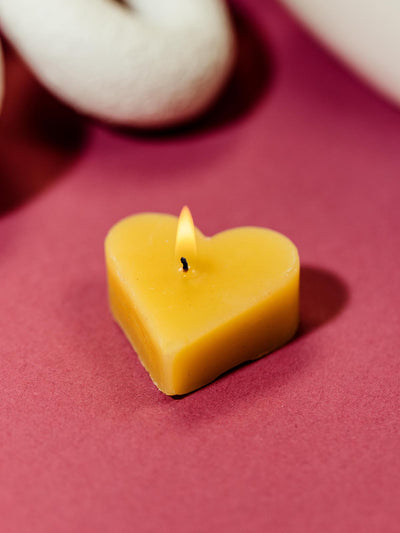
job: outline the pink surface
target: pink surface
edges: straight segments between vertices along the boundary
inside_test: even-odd
[[[398,531],[400,486],[399,391],[400,349],[399,233],[400,113],[363,86],[312,41],[274,2],[236,1],[242,39],[242,65],[220,106],[202,123],[174,134],[148,136],[112,130],[75,116],[44,93],[8,52],[8,95],[0,128],[0,271],[1,280],[0,413],[0,528],[2,532],[261,531],[286,532]],[[283,349],[228,374],[202,390],[181,399],[171,399],[158,392],[108,312],[102,242],[109,227],[124,215],[150,210],[177,214],[185,202],[191,207],[197,225],[208,235],[236,225],[268,226],[287,234],[298,245],[302,261],[302,326],[298,337]]]

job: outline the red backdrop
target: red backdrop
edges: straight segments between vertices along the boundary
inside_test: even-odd
[[[400,517],[399,360],[400,113],[364,86],[314,42],[272,1],[236,0],[235,17],[241,42],[239,64],[231,84],[217,106],[205,119],[189,127],[158,135],[112,129],[74,114],[41,89],[11,52],[7,51],[7,95],[0,125],[0,331],[0,527],[3,532],[260,531],[291,532],[396,531]],[[167,398],[155,388],[108,311],[102,244],[109,227],[127,214],[152,211],[178,214],[183,203],[190,205],[196,224],[208,235],[239,224],[271,227],[285,233],[298,245],[302,262],[302,326],[294,342],[266,357],[231,372],[207,387],[181,399]]]

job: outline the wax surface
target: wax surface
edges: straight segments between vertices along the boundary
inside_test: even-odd
[[[197,230],[197,258],[188,257],[189,271],[183,273],[182,266],[175,256],[174,246],[177,229],[177,217],[148,213],[127,218],[115,225],[108,234],[105,245],[111,310],[116,320],[125,332],[155,384],[166,394],[177,395],[188,393],[210,382],[222,373],[243,362],[260,357],[287,342],[295,333],[298,323],[299,260],[297,250],[290,240],[275,231],[251,227],[232,229],[208,239]]]

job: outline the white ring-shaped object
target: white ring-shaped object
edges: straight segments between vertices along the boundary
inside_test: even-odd
[[[5,33],[42,82],[55,94],[77,110],[113,123],[143,127],[157,127],[170,125],[185,121],[199,114],[213,102],[229,76],[234,61],[235,42],[228,12],[224,0],[126,0],[125,4],[112,0],[35,0],[0,0],[0,24]]]

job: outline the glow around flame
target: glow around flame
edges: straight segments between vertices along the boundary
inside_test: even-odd
[[[184,206],[182,209],[178,222],[176,238],[175,251],[176,256],[179,260],[182,257],[186,258],[189,265],[194,261],[197,255],[197,249],[195,233],[193,221],[191,213],[188,207]]]

